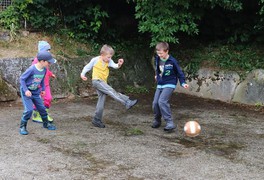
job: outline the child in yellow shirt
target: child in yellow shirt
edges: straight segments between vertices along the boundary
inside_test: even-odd
[[[105,45],[101,48],[100,55],[92,59],[91,60],[83,69],[80,76],[85,82],[88,78],[84,75],[91,70],[92,70],[92,82],[93,86],[96,90],[98,95],[98,99],[96,107],[95,115],[92,121],[92,123],[95,127],[104,128],[105,128],[105,126],[102,121],[104,106],[106,95],[110,96],[121,103],[127,108],[125,109],[129,109],[134,106],[137,102],[137,100],[130,100],[128,96],[122,94],[115,91],[112,87],[107,84],[107,79],[109,75],[109,67],[111,67],[115,69],[117,69],[121,67],[124,61],[123,59],[119,59],[117,64],[111,59],[114,54],[114,51],[112,47],[108,45]]]

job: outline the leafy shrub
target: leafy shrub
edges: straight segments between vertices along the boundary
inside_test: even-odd
[[[130,86],[126,86],[125,89],[126,93],[137,94],[142,94],[147,93],[150,91],[145,87],[138,87]]]
[[[241,74],[249,72],[255,69],[263,68],[264,64],[263,51],[261,46],[251,45],[229,45],[215,44],[211,44],[206,47],[201,49],[202,48],[193,49],[191,55],[191,59],[188,63],[183,66],[183,70],[189,75],[192,76],[196,75],[196,72],[202,67],[210,68],[215,69],[222,69],[236,71]]]

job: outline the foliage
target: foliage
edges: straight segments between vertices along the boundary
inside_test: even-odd
[[[29,16],[29,11],[28,6],[33,3],[33,0],[17,0],[13,1],[13,6],[14,4],[16,8],[17,7],[18,12],[23,18],[25,22],[28,20],[30,15]],[[26,30],[26,25],[24,27]]]
[[[9,30],[12,23],[17,29],[21,27],[20,22],[26,20],[32,29],[46,31],[59,31],[63,29],[69,37],[82,41],[103,39],[101,40],[106,41],[110,39],[120,39],[119,35],[125,30],[123,29],[128,30],[127,34],[134,31],[129,24],[136,22],[138,26],[138,31],[150,39],[150,46],[154,46],[159,41],[165,41],[175,44],[180,43],[180,37],[183,35],[202,35],[209,37],[219,38],[219,36],[229,39],[229,42],[234,43],[238,41],[243,42],[249,41],[251,37],[259,33],[263,26],[263,8],[264,0],[255,0],[249,1],[231,0],[169,0],[165,1],[159,0],[123,0],[109,1],[97,0],[99,1],[71,0],[14,0],[12,6],[0,14],[1,18],[1,23]],[[120,9],[131,9],[131,7],[135,8],[133,12],[129,10],[120,15]],[[128,17],[131,19],[120,19],[120,16],[124,17]],[[114,9],[121,4],[122,8]],[[131,29],[126,29],[127,25]],[[118,26],[123,28],[116,28]]]
[[[11,24],[10,29],[9,36],[10,34],[10,40],[9,41],[11,42],[17,39],[17,32],[16,34],[17,29],[14,24]]]
[[[149,91],[147,88],[142,86],[142,87],[127,86],[125,88],[126,93],[137,94],[142,94],[150,92]]]
[[[36,29],[50,30],[55,31],[59,31],[67,34],[70,38],[79,40],[84,42],[85,41],[92,38],[92,39],[96,38],[101,27],[103,23],[104,18],[109,17],[106,11],[102,10],[100,4],[96,3],[88,2],[83,0],[73,1],[66,1],[56,0],[55,2],[47,0],[36,0],[30,7],[30,22],[32,27]],[[71,9],[74,8],[74,11]]]
[[[218,69],[223,69],[235,71],[242,74],[252,71],[254,69],[259,69],[264,67],[264,56],[262,48],[260,46],[246,45],[224,45],[220,44],[214,45],[212,44],[202,49],[198,49],[192,53],[191,61],[187,63],[184,67],[184,71],[189,75],[194,76],[199,68],[202,66],[209,68]]]
[[[260,19],[256,26],[254,27],[260,30],[263,30],[264,26],[264,0],[259,0],[259,3],[260,9],[258,13],[260,15]]]
[[[264,104],[262,102],[259,102],[255,103],[255,109],[256,111],[261,110],[264,106]]]
[[[77,39],[84,41],[90,39],[94,39],[98,37],[99,30],[102,26],[104,19],[108,17],[107,12],[102,9],[100,4],[93,2],[88,2],[83,0],[73,1],[64,1],[58,0],[54,1],[46,0],[14,0],[12,4],[5,10],[0,13],[0,22],[5,29],[10,29],[11,26],[17,30],[21,28],[22,26],[21,22],[24,21],[29,23],[30,29],[46,31],[59,31],[59,29],[66,29],[69,37]],[[76,7],[74,11],[72,11],[72,7]]]
[[[259,13],[259,14],[264,15],[264,0],[260,0],[259,3],[261,6]]]
[[[199,6],[210,7],[211,9],[217,7],[215,6],[219,6],[225,9],[229,10],[240,11],[242,8],[242,2],[239,0],[198,0],[201,2],[197,2],[201,5]]]
[[[201,61],[202,63],[201,59],[195,59],[193,60],[186,65],[183,69],[183,70],[187,75],[187,77],[190,77],[195,76],[199,69],[201,65]]]
[[[198,1],[184,0],[169,0],[165,1],[149,0],[135,0],[136,4],[136,8],[135,9],[136,13],[135,15],[136,19],[139,19],[139,31],[143,33],[150,33],[151,37],[151,42],[150,46],[154,46],[158,41],[164,41],[178,44],[179,40],[176,33],[182,32],[190,35],[199,34],[198,22],[202,17],[204,13],[201,8],[205,10],[208,8],[214,8],[215,6],[219,6],[225,9],[239,11],[242,7],[242,3],[237,0],[232,1],[228,0],[221,1],[219,0],[202,0]]]
[[[15,6],[8,6],[6,10],[1,12],[0,15],[0,22],[2,26],[6,29],[10,29],[12,26],[16,28],[14,29],[19,29],[19,13],[14,9],[16,9]]]
[[[32,0],[13,0],[12,5],[8,6],[5,10],[0,13],[0,22],[2,26],[6,29],[19,30],[17,29],[21,28],[20,21],[22,16],[23,20],[27,20],[29,17],[29,13],[27,8],[29,4],[30,4],[34,1]]]
[[[175,43],[178,43],[178,39],[174,34],[180,31],[185,32],[189,34],[198,34],[198,30],[197,25],[194,21],[200,18],[199,16],[193,16],[188,10],[190,6],[189,1],[180,1],[170,0],[166,1],[146,0],[140,1],[142,0],[137,0],[135,9],[137,14],[135,15],[136,19],[139,19],[139,32],[143,33],[147,32],[151,34],[151,46],[153,46],[159,41],[163,41]]]
[[[34,0],[34,2],[29,6],[30,14],[29,22],[32,29],[39,29],[47,31],[55,31],[56,29],[56,28],[60,27],[61,22],[60,19],[56,14],[53,7],[52,7],[47,3],[50,1],[46,0]]]
[[[98,33],[103,23],[103,19],[108,17],[108,16],[107,12],[103,11],[99,5],[95,5],[97,6],[90,6],[86,9],[84,14],[83,15],[82,19],[75,29],[74,29],[77,34],[77,38],[79,39],[83,39],[84,38],[86,40],[90,38],[91,39],[95,39],[98,37]],[[81,32],[83,33],[80,33]]]
[[[248,72],[254,69],[263,68],[264,62],[263,54],[261,51],[257,51],[253,45],[253,47],[242,45],[235,45],[237,46],[229,45],[225,45],[227,46],[222,46],[217,49],[216,51],[211,53],[213,55],[212,60],[217,62],[218,66],[222,69],[234,70],[239,72],[243,71],[244,72]]]

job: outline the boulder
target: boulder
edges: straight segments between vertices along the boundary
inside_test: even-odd
[[[240,83],[236,89],[235,94],[233,100],[233,102],[236,102],[246,104],[254,105],[259,104],[263,105],[264,103],[264,70],[262,69],[257,69],[248,74],[248,75],[245,80]]]
[[[17,94],[17,90],[5,81],[2,78],[0,74],[0,101],[4,102],[7,101],[13,101],[17,100],[18,96]]]
[[[0,71],[4,80],[10,84],[14,87],[15,87],[18,92],[20,84],[19,79],[22,73],[29,67],[31,63],[33,58],[7,58],[5,59],[1,59],[0,62]]]

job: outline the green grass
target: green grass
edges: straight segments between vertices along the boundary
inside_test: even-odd
[[[125,132],[125,136],[131,136],[142,135],[145,133],[143,131],[137,128],[130,128],[132,129],[127,129]]]
[[[149,90],[145,87],[144,86],[138,87],[130,86],[126,86],[125,88],[125,92],[129,94],[140,94],[149,93]]]

